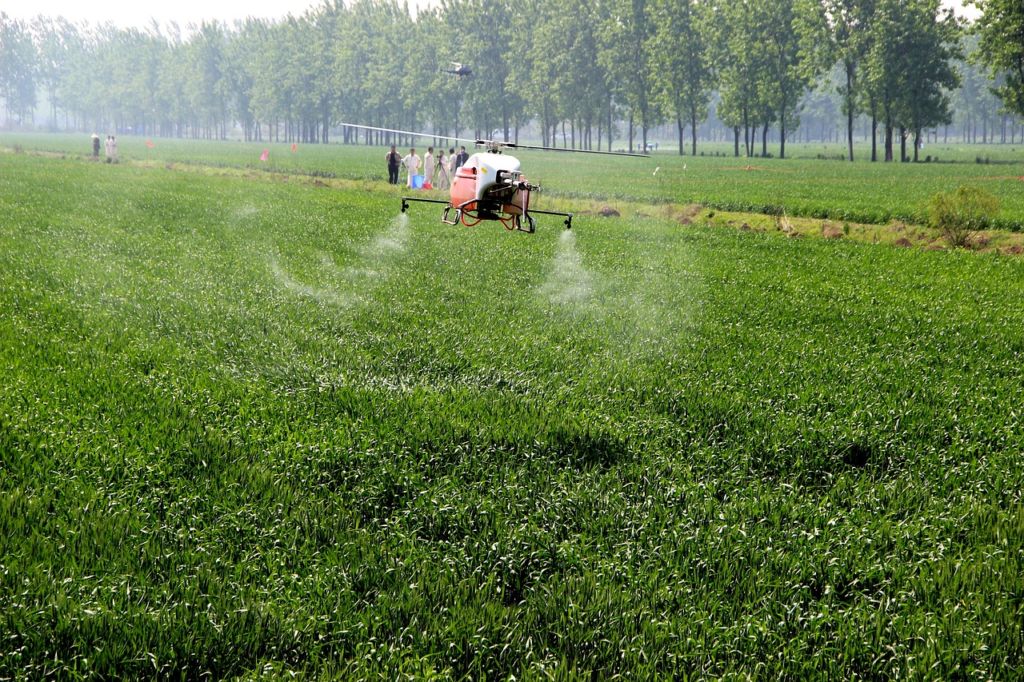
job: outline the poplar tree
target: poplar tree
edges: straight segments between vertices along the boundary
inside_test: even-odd
[[[691,133],[691,154],[696,155],[697,141],[697,126],[705,119],[714,75],[708,42],[709,26],[707,5],[696,0],[658,0],[655,6],[657,28],[654,38],[654,55],[655,73],[662,94],[676,118],[680,155],[684,154],[684,122],[689,124]]]
[[[993,89],[1008,111],[1024,117],[1024,3],[1020,0],[979,0],[977,4],[982,9],[982,14],[976,25],[980,38],[978,60],[988,67],[993,78],[1001,77],[1004,81]]]

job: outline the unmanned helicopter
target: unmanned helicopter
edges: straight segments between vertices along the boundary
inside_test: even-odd
[[[471,76],[473,72],[469,66],[458,62],[450,62],[452,68],[443,70],[443,72],[455,75],[461,78]]]
[[[540,186],[529,182],[521,170],[521,162],[516,157],[502,153],[506,149],[522,149],[650,158],[644,154],[579,150],[528,145],[494,140],[469,140],[461,138],[444,138],[464,142],[472,142],[485,150],[473,154],[456,171],[451,184],[449,201],[405,196],[401,198],[401,211],[406,214],[412,202],[444,205],[441,221],[448,225],[461,224],[468,227],[473,227],[484,221],[499,221],[507,230],[534,233],[536,229],[535,215],[563,216],[565,229],[571,229],[574,213],[532,209],[530,203],[531,193],[540,191]],[[341,124],[351,127],[434,139],[437,135],[350,124]]]

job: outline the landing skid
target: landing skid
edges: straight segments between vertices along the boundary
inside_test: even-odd
[[[402,197],[401,213],[405,213],[409,206],[409,202],[416,202],[440,204],[450,206],[450,202],[442,200],[407,197]]]
[[[574,215],[573,213],[556,212],[537,210],[530,210],[529,214],[551,215],[565,217],[564,224],[566,229],[572,229],[572,219]]]
[[[410,202],[416,202],[438,204],[443,204],[445,208],[441,219],[444,224],[453,225],[463,222],[464,216],[469,215],[471,219],[476,216],[463,210],[463,206],[455,207],[450,202],[442,200],[410,197],[402,197],[401,212],[406,214]],[[565,218],[564,223],[565,229],[571,229],[574,214],[570,213],[536,210],[529,210],[520,215],[513,216],[513,229],[528,233],[534,233],[536,229],[536,222],[533,217],[534,214],[559,216]],[[454,210],[454,217],[450,214]]]

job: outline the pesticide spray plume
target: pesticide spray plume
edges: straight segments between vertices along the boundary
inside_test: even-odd
[[[557,248],[547,279],[540,290],[551,302],[561,305],[581,304],[591,297],[593,290],[593,275],[583,264],[581,256],[576,246],[576,236],[573,230],[563,230],[560,234]]]
[[[313,299],[319,302],[339,306],[347,305],[350,301],[349,297],[335,290],[306,284],[295,279],[281,266],[276,256],[272,255],[269,259],[270,270],[278,283],[286,289],[300,296]]]
[[[375,238],[373,242],[366,250],[370,255],[381,255],[404,252],[407,248],[409,236],[409,218],[407,213],[399,213],[392,220],[387,230]]]
[[[400,214],[391,220],[386,230],[358,249],[358,261],[345,267],[338,267],[330,253],[318,252],[320,272],[324,279],[344,279],[352,289],[344,293],[334,288],[309,284],[295,279],[281,264],[276,253],[269,257],[269,267],[276,281],[286,289],[300,296],[339,306],[349,305],[361,297],[355,285],[380,276],[385,272],[391,259],[406,251],[409,239],[408,215]]]

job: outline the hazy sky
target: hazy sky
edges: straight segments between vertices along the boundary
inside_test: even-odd
[[[93,0],[89,2],[77,0],[5,0],[0,3],[0,10],[14,17],[27,19],[37,15],[56,16],[61,15],[75,22],[86,20],[92,23],[104,23],[108,21],[120,26],[146,27],[150,25],[152,17],[163,23],[174,21],[183,27],[190,23],[198,23],[205,19],[216,19],[229,22],[251,16],[263,18],[280,18],[289,14],[300,15],[309,8],[324,4],[319,0],[167,0],[163,2],[149,2],[134,0]],[[436,4],[436,0],[408,0],[411,8]]]
[[[4,0],[0,10],[14,17],[26,19],[39,14],[54,16],[62,15],[73,21],[87,20],[93,23],[111,22],[121,26],[145,27],[149,25],[152,17],[163,23],[176,21],[183,27],[190,23],[197,23],[204,19],[217,19],[229,22],[249,16],[268,18],[279,18],[290,14],[301,15],[307,8],[321,4],[320,0],[177,0],[154,3],[135,0],[93,0],[87,3],[80,0]],[[436,0],[408,0],[411,8],[436,4]],[[946,4],[961,8],[964,0],[945,0]],[[973,10],[969,10],[969,15],[973,16]]]

